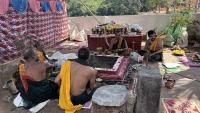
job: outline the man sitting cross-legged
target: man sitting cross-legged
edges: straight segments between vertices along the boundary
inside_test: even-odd
[[[147,50],[149,54],[149,60],[152,61],[162,61],[163,44],[163,39],[156,36],[156,32],[154,30],[150,30],[149,32],[148,30],[147,36],[148,34],[149,38],[146,43],[145,48],[146,52]]]
[[[109,48],[109,50],[119,54],[123,54],[122,55],[127,53],[128,51],[128,47],[127,43],[125,39],[122,35],[120,31],[118,31],[115,33],[115,37],[111,39],[110,44],[108,41],[106,37],[105,38],[106,43]]]

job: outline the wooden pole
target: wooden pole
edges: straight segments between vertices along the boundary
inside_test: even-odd
[[[174,14],[176,10],[176,0],[174,0],[173,2]]]

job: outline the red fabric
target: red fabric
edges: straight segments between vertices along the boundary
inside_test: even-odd
[[[9,0],[1,0],[0,7],[0,14],[3,14],[7,12],[8,10],[9,4]]]
[[[40,2],[36,0],[29,0],[29,5],[32,11],[37,12],[39,12],[41,8],[40,6]]]
[[[63,10],[66,11],[67,11],[67,7],[66,2],[62,2]]]
[[[17,49],[17,48],[13,42],[17,40],[22,40],[22,36],[24,36],[30,33],[36,35],[39,41],[40,39],[44,47],[52,46],[56,43],[62,40],[68,36],[67,25],[67,12],[63,11],[64,12],[54,12],[42,13],[44,12],[37,13],[33,12],[30,8],[26,13],[18,13],[11,7],[9,7],[9,9],[6,14],[0,15],[0,63],[4,63],[10,60],[17,58],[21,55],[22,50]]]
[[[23,64],[22,63],[19,67],[20,79],[21,77],[22,84],[25,91],[27,94],[29,86],[28,85],[27,80],[34,80],[32,78],[28,76],[26,70],[25,69],[25,65]]]
[[[51,9],[51,11],[56,12],[56,1],[49,1]]]
[[[32,80],[29,76],[25,75],[22,75],[21,80],[25,91],[27,94],[29,86],[28,85],[27,80]]]

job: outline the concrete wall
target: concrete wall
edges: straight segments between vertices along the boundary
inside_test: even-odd
[[[158,29],[163,29],[170,21],[170,16],[172,15],[129,15],[125,16],[97,16],[97,19],[102,23],[108,22],[112,20],[116,22],[116,23],[123,24],[127,23],[130,24],[138,24],[144,27],[144,32],[145,32],[151,29],[157,28]],[[69,17],[69,24],[72,23],[75,25],[77,25],[79,29],[84,29],[89,32],[91,31],[91,28],[97,25],[98,25],[98,23],[95,19],[94,17],[88,16],[86,17]]]
[[[142,25],[144,29],[144,33],[146,33],[148,30],[156,28],[158,29],[158,31],[162,30],[170,23],[170,19],[171,15],[169,14],[164,14],[160,15],[156,14],[154,15],[135,15],[117,16],[97,16],[97,19],[102,23],[108,22],[112,20],[116,22],[116,23],[123,24],[127,23],[130,24],[137,24]],[[69,25],[73,25],[71,24],[78,26],[79,30],[83,29],[87,31],[87,33],[91,33],[91,28],[99,24],[98,23],[93,16],[87,16],[85,17],[70,17],[68,18],[69,22]],[[195,14],[195,17],[199,19],[200,19],[200,14]]]

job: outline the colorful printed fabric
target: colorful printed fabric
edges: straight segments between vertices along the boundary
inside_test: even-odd
[[[165,109],[167,113],[200,113],[200,110],[199,107],[195,104],[196,103],[190,100],[185,100],[181,99],[181,100],[170,98],[164,98],[166,99],[162,99],[162,101],[164,105]]]
[[[19,49],[15,46],[14,41],[20,39],[20,37],[19,36],[21,32],[23,34],[25,31],[26,33],[26,25],[27,27],[26,20],[26,13],[21,14],[16,12],[12,7],[9,7],[8,14],[6,14],[0,15],[0,49],[0,53],[1,51],[0,57],[4,63],[5,62],[14,59],[20,56],[21,50],[17,50]]]
[[[56,5],[56,9],[58,12],[62,11],[63,7],[62,6],[62,2],[57,2]]]
[[[67,10],[67,7],[66,2],[62,2],[63,9],[66,13]]]
[[[3,14],[7,12],[8,10],[9,4],[9,0],[1,0],[0,7],[0,14]]]
[[[48,12],[50,10],[50,6],[49,2],[46,2],[42,1],[41,0],[40,5],[42,8],[43,13],[44,12]]]
[[[67,23],[67,14],[66,12],[56,13],[51,12],[43,13],[36,13],[29,9],[27,12],[23,13],[19,13],[14,10],[13,7],[9,7],[9,8],[6,14],[0,15],[0,63],[4,63],[6,62],[20,57],[22,50],[16,46],[14,42],[17,40],[22,40],[25,38],[21,38],[29,34],[34,34],[36,35],[38,40],[41,40],[43,46],[46,47],[52,46],[56,43],[59,42],[64,39],[68,36]]]
[[[29,5],[32,11],[37,12],[39,12],[41,8],[40,5],[40,1],[36,0],[29,0]]]
[[[50,1],[50,3],[49,1],[52,12],[56,12],[56,1]]]
[[[21,12],[22,13],[26,11],[28,6],[28,0],[11,0],[12,7],[18,12]]]

